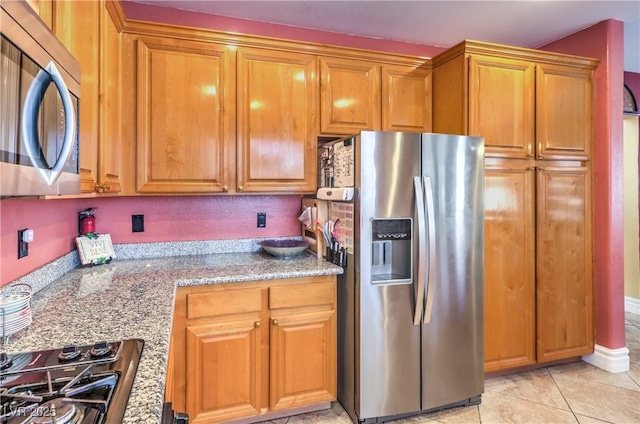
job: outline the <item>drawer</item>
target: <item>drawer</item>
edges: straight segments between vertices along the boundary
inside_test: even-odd
[[[332,305],[335,301],[335,284],[333,281],[330,282],[311,283],[292,285],[278,286],[269,288],[269,309],[277,309],[309,306],[322,305]]]
[[[187,319],[192,319],[206,317],[212,317],[233,314],[252,312],[259,312],[261,309],[261,288],[246,288],[244,289],[230,289],[211,292],[197,293],[191,293],[187,295]]]

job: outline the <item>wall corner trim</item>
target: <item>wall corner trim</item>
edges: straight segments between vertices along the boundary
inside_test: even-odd
[[[610,349],[596,344],[593,354],[586,355],[582,356],[582,360],[595,366],[611,373],[621,373],[629,371],[630,365],[629,349],[625,347],[614,349]]]
[[[640,315],[640,299],[635,298],[627,296],[625,296],[625,306],[624,308],[625,312],[631,313],[635,314]]]

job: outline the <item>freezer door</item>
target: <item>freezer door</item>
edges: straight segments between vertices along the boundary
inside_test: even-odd
[[[356,142],[356,226],[355,230],[356,326],[356,412],[360,420],[420,411],[420,326],[414,326],[415,292],[415,235],[411,233],[415,223],[414,176],[421,176],[420,156],[421,150],[420,134],[409,134],[386,132],[362,132]]]
[[[422,410],[431,409],[462,401],[481,394],[484,386],[483,355],[483,232],[484,186],[483,176],[484,146],[483,138],[435,134],[423,134],[422,160],[423,164],[423,180],[431,184],[425,184],[426,209],[427,221],[431,220],[435,233],[430,235],[435,251],[426,290],[427,298],[422,328]]]

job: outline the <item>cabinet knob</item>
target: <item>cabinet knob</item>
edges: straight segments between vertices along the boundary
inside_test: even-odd
[[[528,169],[526,170],[533,171],[537,168],[535,166],[531,166],[526,168]]]
[[[546,158],[542,155],[540,155],[539,154],[538,159],[544,159]]]
[[[103,189],[101,185],[97,184],[95,184],[94,187],[96,192],[98,193],[102,193]]]
[[[532,154],[527,154],[527,158],[534,158],[534,155]]]
[[[103,186],[103,187],[105,191],[109,191],[111,187],[109,186],[111,185],[106,184],[104,185]]]
[[[224,192],[228,192],[229,191],[229,187],[226,185],[225,184],[222,188],[223,193]]]
[[[255,328],[259,328],[261,325],[260,321],[256,321],[254,324]]]
[[[545,167],[539,167],[539,169],[538,167],[539,171],[545,171]]]
[[[241,192],[242,190],[243,192],[243,186],[241,185],[237,187],[237,190]]]
[[[277,319],[273,319],[272,322],[273,325],[276,326],[278,325],[278,323]]]

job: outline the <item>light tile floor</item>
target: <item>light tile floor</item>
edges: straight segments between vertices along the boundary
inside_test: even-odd
[[[396,424],[436,423],[455,424],[496,424],[511,423],[534,424],[561,424],[566,423],[595,424],[599,423],[640,424],[640,315],[626,313],[626,344],[630,351],[630,372],[612,374],[581,361],[487,379],[481,404],[477,406],[463,407],[397,420]],[[351,423],[350,419],[339,403],[334,402],[331,409],[272,421],[267,424]]]

